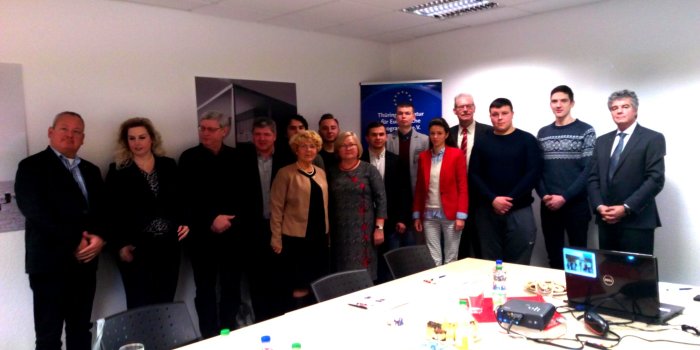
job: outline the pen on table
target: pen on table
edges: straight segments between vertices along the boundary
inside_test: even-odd
[[[679,288],[679,290],[692,290],[692,288],[690,287],[683,287]]]
[[[431,279],[427,279],[423,280],[425,283],[432,284],[435,280],[435,278],[429,278]],[[446,277],[446,275],[441,275],[437,277],[439,278],[438,279]]]
[[[368,308],[364,305],[358,304],[349,303],[348,305],[363,309],[367,310],[366,309]]]

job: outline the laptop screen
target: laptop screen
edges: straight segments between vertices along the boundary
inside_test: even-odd
[[[567,287],[567,295],[569,304],[575,307],[635,320],[653,319],[659,316],[658,272],[657,261],[655,257],[650,255],[622,252],[576,248],[564,248],[563,252]]]

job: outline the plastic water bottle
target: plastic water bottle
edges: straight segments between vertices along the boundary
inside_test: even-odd
[[[497,260],[495,268],[493,274],[493,291],[492,296],[493,306],[494,310],[497,310],[499,306],[503,305],[506,301],[506,274],[503,269],[502,260]]]
[[[261,337],[261,349],[264,350],[273,350],[271,343],[271,338],[269,335],[265,335]]]
[[[470,341],[471,331],[471,324],[472,316],[467,304],[466,300],[459,300],[459,306],[457,316],[457,322],[455,334],[455,348],[459,350],[468,350]]]

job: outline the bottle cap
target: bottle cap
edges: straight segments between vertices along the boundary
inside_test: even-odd
[[[301,344],[299,343],[293,343],[292,345],[292,349],[301,349]]]
[[[222,328],[224,329],[221,329],[220,334],[221,335],[223,336],[231,334],[230,333],[230,329],[226,328]]]
[[[271,341],[271,337],[269,335],[265,335],[261,337],[261,342],[264,343],[269,343]]]
[[[459,305],[461,306],[465,306],[467,305],[467,301],[464,299],[460,299],[459,301]]]

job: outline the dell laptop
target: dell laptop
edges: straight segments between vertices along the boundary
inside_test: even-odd
[[[684,307],[660,303],[658,287],[658,265],[656,257],[650,255],[624,252],[577,248],[563,248],[568,304],[580,310],[588,310],[623,318],[653,324],[664,324],[670,319],[683,311]]]

